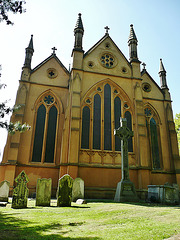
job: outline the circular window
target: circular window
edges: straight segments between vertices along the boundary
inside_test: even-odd
[[[115,66],[114,65],[115,60],[113,56],[107,53],[105,54],[103,54],[100,59],[102,65],[107,68],[111,68]]]
[[[47,105],[51,105],[54,101],[54,97],[50,95],[48,95],[44,97],[44,101]]]
[[[126,67],[122,67],[122,71],[123,73],[127,73],[127,68]]]
[[[51,68],[47,70],[47,73],[48,77],[52,79],[57,77],[57,70],[53,68]]]
[[[150,92],[151,90],[151,85],[148,83],[143,83],[142,85],[142,89],[146,92]]]
[[[88,61],[88,66],[89,68],[93,68],[94,64],[91,60],[89,63]]]

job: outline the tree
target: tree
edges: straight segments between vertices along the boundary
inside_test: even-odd
[[[174,121],[175,123],[175,127],[177,134],[178,143],[179,147],[179,153],[180,151],[180,112],[179,114],[176,114]]]
[[[0,128],[6,128],[10,134],[15,134],[16,131],[21,132],[22,132],[26,131],[30,129],[30,126],[27,124],[26,123],[22,124],[19,122],[11,123],[13,122],[8,123],[8,121],[4,119],[7,115],[16,111],[19,110],[20,106],[15,106],[12,108],[8,106],[7,105],[7,101],[3,102],[0,102]],[[0,0],[0,21],[6,21],[7,25],[13,24],[11,20],[9,19],[8,14],[9,12],[16,13],[21,13],[25,12],[25,9],[23,8],[23,4],[25,4],[25,1],[4,0]],[[6,84],[0,83],[0,91],[1,89],[6,87]],[[0,69],[1,71],[1,67],[0,65]],[[1,78],[1,74],[0,72],[0,76]]]
[[[15,14],[18,13],[22,14],[21,13],[25,12],[25,9],[23,8],[23,4],[25,4],[25,1],[24,0],[22,1],[6,0],[0,0],[0,21],[6,21],[7,25],[13,24],[13,23],[10,19],[9,21],[8,13],[11,12]]]

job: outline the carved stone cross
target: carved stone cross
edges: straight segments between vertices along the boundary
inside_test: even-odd
[[[122,180],[129,180],[129,171],[128,154],[128,139],[134,135],[132,131],[127,127],[127,122],[126,118],[120,118],[120,126],[119,128],[114,130],[114,135],[118,136],[121,140],[121,162],[122,176]]]
[[[58,49],[54,47],[51,49],[53,50],[53,54],[55,54],[55,51]]]
[[[108,34],[108,30],[109,30],[111,29],[107,26],[103,28],[106,30],[106,34]]]

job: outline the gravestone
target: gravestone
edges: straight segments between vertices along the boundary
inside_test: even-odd
[[[73,183],[72,192],[72,201],[75,202],[76,202],[77,199],[83,199],[84,197],[84,181],[80,178],[76,178]]]
[[[51,196],[52,180],[53,179],[48,179],[42,178],[44,179],[39,179],[37,180],[36,193],[36,206],[50,206]]]
[[[121,180],[117,185],[116,193],[115,196],[114,201],[117,202],[127,202],[127,201],[131,202],[135,202],[139,201],[136,192],[134,185],[130,180],[129,176],[129,172],[128,153],[128,139],[133,136],[133,131],[130,130],[127,126],[127,120],[124,118],[120,118],[120,126],[119,128],[114,130],[114,135],[118,136],[121,140],[121,167],[122,175]]]
[[[26,208],[27,206],[27,202],[29,190],[27,187],[27,182],[28,184],[29,180],[26,174],[23,169],[23,171],[16,177],[15,181],[17,184],[17,186],[13,189],[12,204],[12,208],[18,208],[16,209],[22,208]]]
[[[0,202],[8,202],[9,190],[10,182],[9,182],[5,180],[1,182],[0,185]]]
[[[57,206],[60,207],[70,207],[71,205],[72,197],[72,193],[73,179],[69,176],[71,175],[65,174],[64,176],[59,179],[57,195]]]
[[[155,202],[168,205],[172,205],[179,204],[179,186],[176,184],[171,184],[167,183],[163,185],[148,185],[148,200],[151,202]]]

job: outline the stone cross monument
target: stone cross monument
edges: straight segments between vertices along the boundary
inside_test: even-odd
[[[121,181],[118,183],[114,200],[116,202],[123,202],[130,201],[134,202],[135,200],[136,202],[138,201],[138,197],[137,197],[134,185],[130,180],[129,176],[129,172],[128,153],[128,139],[134,135],[132,131],[127,127],[127,120],[124,118],[120,118],[120,126],[119,128],[114,130],[114,135],[118,136],[121,140],[121,168],[122,174]]]

